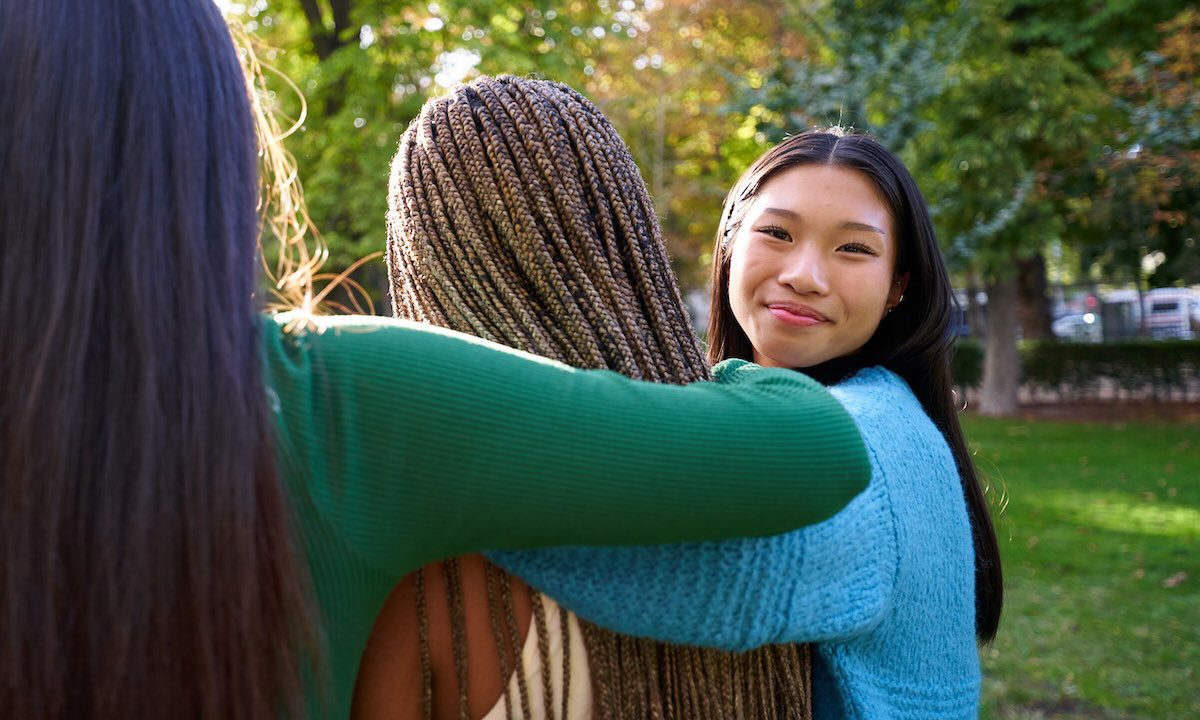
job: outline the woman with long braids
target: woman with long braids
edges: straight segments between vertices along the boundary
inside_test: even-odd
[[[649,195],[632,157],[608,120],[587,100],[563,84],[505,76],[481,78],[427,103],[405,134],[391,173],[388,260],[396,315],[472,334],[581,367],[609,368],[634,378],[680,384],[710,378],[710,371],[679,294]],[[359,719],[419,717],[719,718],[745,713],[757,719],[808,717],[808,646],[772,646],[741,654],[664,644],[619,635],[576,619],[476,556],[441,564],[410,577],[393,595],[379,621],[359,681],[356,708]]]
[[[681,548],[556,549],[491,555],[497,562],[586,618],[684,642],[739,648],[770,642],[815,641],[813,667],[815,718],[976,718],[981,678],[976,642],[989,642],[997,632],[1002,602],[1002,578],[998,547],[987,504],[957,418],[949,378],[951,289],[926,206],[915,182],[899,159],[872,139],[839,131],[801,133],[770,149],[748,169],[727,197],[714,253],[709,358],[724,372],[740,372],[749,362],[794,369],[827,384],[857,421],[874,466],[869,489],[830,521],[774,538],[725,542]],[[738,564],[754,568],[755,582],[730,585],[712,570]],[[800,447],[819,447],[819,441],[781,428]],[[644,604],[632,622],[625,614],[638,601]],[[785,581],[792,592],[773,592]]]
[[[726,382],[679,387],[637,382],[613,373],[580,371],[461,335],[379,318],[311,318],[310,306],[290,321],[261,315],[257,151],[250,96],[227,26],[210,0],[0,1],[0,461],[0,718],[256,718],[348,716],[356,672],[377,612],[399,579],[431,561],[496,547],[666,542],[784,531],[831,516],[865,485],[868,469],[860,437],[846,413],[825,389],[785,371],[738,372]],[[769,438],[780,425],[805,427],[827,443],[824,453],[801,452]]]

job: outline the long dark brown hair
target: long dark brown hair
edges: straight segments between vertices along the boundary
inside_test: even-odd
[[[899,240],[896,275],[909,274],[902,302],[890,311],[855,360],[859,366],[886,366],[905,380],[944,435],[956,459],[971,522],[976,568],[976,627],[978,639],[989,643],[997,631],[1003,600],[1003,584],[998,545],[985,494],[973,465],[958,416],[951,387],[950,362],[954,347],[950,321],[955,300],[925,201],[916,183],[899,158],[868,136],[835,132],[807,132],[789,138],[766,152],[747,169],[726,198],[713,256],[712,294],[708,330],[708,359],[714,363],[727,358],[753,359],[753,346],[733,315],[729,300],[730,248],[752,201],[767,181],[790,168],[808,165],[825,165],[856,171],[868,178],[888,202]]]
[[[306,617],[303,576],[291,543],[287,504],[275,472],[267,402],[260,371],[259,317],[255,301],[258,218],[255,132],[245,81],[226,25],[211,0],[40,1],[0,3],[0,398],[0,716],[8,718],[102,718],[125,717],[270,718],[301,712],[301,664],[293,640]]]

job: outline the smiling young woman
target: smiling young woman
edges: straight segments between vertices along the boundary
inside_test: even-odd
[[[897,243],[890,212],[882,195],[866,177],[855,171],[834,166],[806,165],[787,169],[766,182],[750,206],[732,242],[729,272],[729,303],[734,316],[753,346],[753,360],[761,365],[787,368],[808,367],[858,351],[870,338],[886,313],[900,301],[908,276],[896,274]]]
[[[800,369],[822,382],[835,383],[866,367],[882,366],[904,380],[952,449],[968,509],[975,560],[975,629],[981,641],[990,641],[997,631],[1003,600],[1003,584],[998,545],[982,485],[971,460],[952,395],[949,365],[954,346],[949,317],[955,301],[926,203],[913,177],[898,157],[870,137],[834,129],[797,134],[766,151],[743,174],[727,195],[715,243],[708,334],[708,356],[710,363],[736,358]],[[804,306],[830,319],[801,328],[780,319],[772,304]],[[768,293],[765,309],[753,307],[758,293]],[[765,322],[764,313],[777,322]]]

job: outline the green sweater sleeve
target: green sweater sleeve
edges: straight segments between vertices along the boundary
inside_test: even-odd
[[[266,380],[276,402],[282,472],[304,500],[355,552],[382,571],[400,575],[436,559],[484,550],[571,544],[646,544],[778,533],[829,518],[867,485],[869,468],[862,441],[849,416],[825,389],[797,373],[741,366],[722,383],[700,383],[684,387],[637,382],[611,372],[579,370],[459,334],[386,318],[319,319],[320,329],[285,336],[279,319],[265,321]]]

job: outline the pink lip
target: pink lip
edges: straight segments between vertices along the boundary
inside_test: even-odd
[[[829,322],[827,317],[815,310],[805,305],[788,303],[774,303],[768,305],[768,309],[774,317],[783,323],[797,327],[810,327]]]

